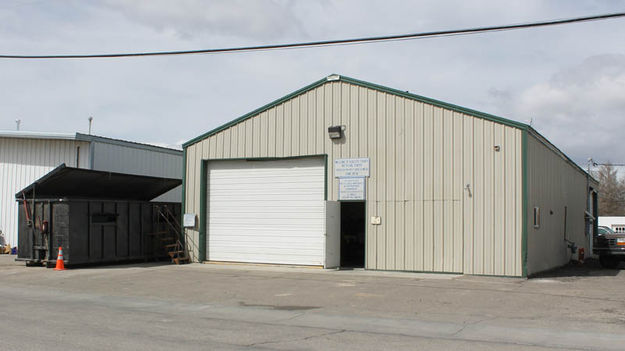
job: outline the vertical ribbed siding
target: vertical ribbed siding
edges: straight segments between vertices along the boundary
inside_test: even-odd
[[[187,152],[186,212],[199,214],[200,160],[206,159],[260,157],[282,157],[328,154],[328,200],[336,200],[338,196],[338,181],[334,178],[333,160],[337,158],[370,157],[371,175],[367,180],[367,216],[382,216],[382,224],[378,226],[367,224],[366,243],[366,269],[428,271],[517,276],[521,275],[521,166],[521,130],[406,98],[343,82],[328,82],[188,147]],[[332,142],[327,135],[327,126],[346,125],[345,138]],[[193,242],[198,240],[198,231],[187,230]],[[494,149],[495,144],[502,148],[498,153]],[[464,188],[468,183],[471,194]],[[219,148],[225,145],[229,152]]]
[[[151,176],[174,178],[180,179],[182,176],[182,155],[162,152],[158,152],[150,150],[100,142],[93,142],[93,170],[99,170],[124,173]],[[179,202],[181,199],[181,187],[178,187],[156,198],[155,201],[170,201]]]
[[[576,258],[567,247],[565,239],[565,206],[567,207],[566,224],[566,239],[575,243],[576,247],[583,248],[589,255],[589,238],[585,233],[585,215],[587,196],[586,192],[588,179],[584,173],[568,162],[547,146],[537,137],[530,133],[528,137],[528,168],[527,172],[528,192],[527,220],[528,242],[528,275],[566,264],[572,258]],[[533,228],[533,207],[540,207],[540,228]]]
[[[8,243],[13,246],[17,245],[17,219],[19,207],[15,200],[15,194],[64,162],[69,167],[75,167],[77,160],[81,168],[88,168],[89,162],[89,143],[67,140],[14,138],[0,138],[0,229],[4,234]],[[79,146],[81,151],[76,153]]]

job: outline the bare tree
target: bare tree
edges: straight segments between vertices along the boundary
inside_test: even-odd
[[[618,178],[617,170],[609,163],[607,164],[601,165],[595,174],[599,182],[598,206],[599,216],[625,216],[625,182]]]

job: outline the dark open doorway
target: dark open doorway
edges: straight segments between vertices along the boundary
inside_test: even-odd
[[[360,268],[364,267],[365,255],[365,202],[341,202],[341,267],[350,268]]]

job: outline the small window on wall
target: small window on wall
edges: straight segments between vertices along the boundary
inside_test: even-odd
[[[540,208],[538,207],[534,207],[533,216],[533,224],[534,228],[539,228],[540,226]]]

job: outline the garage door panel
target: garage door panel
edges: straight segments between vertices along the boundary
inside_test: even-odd
[[[304,205],[284,206],[280,204],[268,204],[265,206],[252,206],[254,207],[239,206],[235,203],[228,203],[226,204],[222,203],[221,206],[211,208],[211,216],[208,218],[218,218],[224,215],[235,213],[241,217],[245,217],[260,214],[283,214],[287,215],[292,214],[300,214],[305,213],[308,218],[315,218],[324,217],[319,214],[319,211],[323,210],[323,206],[308,206]],[[310,212],[306,211],[304,210],[310,210]]]
[[[262,254],[259,250],[264,250],[266,254],[270,249],[272,253],[279,252],[291,252],[294,244],[302,243],[300,241],[296,242],[265,243],[259,243],[256,247],[251,247],[240,245],[241,242],[235,242],[218,241],[214,243],[216,249],[228,249],[229,253],[240,252],[254,252]],[[316,247],[311,245],[319,245],[323,243],[311,241],[306,243],[309,244],[309,248],[302,248],[298,249],[298,253],[318,256],[318,251]]]
[[[240,262],[261,263],[284,264],[296,264],[301,265],[302,260],[303,262],[312,262],[305,265],[322,265],[323,263],[322,257],[316,254],[316,251],[312,251],[308,254],[302,252],[297,257],[292,255],[291,251],[287,249],[281,250],[274,250],[270,252],[259,252],[256,250],[249,248],[241,248],[236,251],[231,251],[222,255],[214,257],[213,261],[223,261]]]
[[[278,160],[274,161],[261,161],[260,166],[258,167],[250,167],[251,162],[247,161],[240,161],[248,164],[241,164],[241,167],[234,167],[230,168],[227,164],[224,168],[216,167],[212,167],[215,179],[220,179],[230,183],[236,183],[229,176],[232,170],[236,170],[240,175],[237,179],[245,180],[248,179],[265,179],[268,175],[272,177],[266,181],[270,182],[278,180],[283,181],[291,181],[295,178],[300,177],[305,177],[311,173],[309,169],[297,168],[299,166],[286,166],[280,163],[300,160]],[[279,169],[288,171],[288,175],[284,173],[276,173],[274,169]]]
[[[302,255],[301,258],[295,258],[292,254],[288,253],[281,255],[274,254],[260,255],[257,253],[244,254],[246,253],[237,253],[230,256],[225,256],[213,259],[213,261],[231,262],[270,263],[274,264],[297,265],[323,265],[323,260],[315,256],[306,256]],[[302,264],[301,261],[310,263]]]
[[[288,264],[322,265],[324,260],[325,236],[325,166],[323,158],[304,158],[298,159],[263,161],[209,161],[208,174],[207,214],[208,230],[207,251],[209,260],[222,261],[253,262]]]
[[[301,208],[302,212],[280,212],[274,213],[268,212],[269,208],[265,208],[261,213],[243,213],[239,214],[232,212],[224,212],[208,219],[213,221],[213,223],[223,222],[225,220],[237,219],[238,221],[257,220],[261,223],[269,222],[275,225],[275,221],[283,221],[275,226],[279,227],[283,225],[289,225],[288,220],[303,220],[308,223],[294,223],[300,227],[304,224],[314,224],[319,225],[318,221],[324,217],[314,213],[303,213],[307,208]],[[312,208],[313,211],[316,208]]]
[[[235,218],[240,221],[251,220],[258,220],[262,222],[270,222],[277,221],[288,222],[289,219],[300,220],[309,220],[317,224],[318,219],[324,219],[316,214],[302,213],[291,212],[279,213],[274,213],[266,212],[267,208],[261,213],[249,213],[237,215],[236,213],[230,212],[225,212],[217,216],[209,218],[215,221],[222,221],[227,218]],[[281,224],[278,224],[277,227],[283,225],[288,225],[288,223]],[[302,222],[297,224],[301,226]]]
[[[318,232],[311,231],[298,233],[298,235],[290,235],[285,232],[281,234],[277,234],[274,232],[261,232],[259,233],[251,232],[234,235],[228,235],[216,236],[211,239],[213,245],[230,244],[252,241],[262,235],[264,240],[259,240],[255,242],[255,247],[279,246],[285,243],[292,245],[302,243],[313,243],[322,244],[324,241],[322,237],[312,236]]]
[[[305,202],[311,200],[318,199],[318,192],[287,189],[278,189],[274,188],[271,190],[247,189],[244,188],[240,189],[232,189],[216,194],[211,195],[209,199],[230,202],[234,202],[243,200],[250,201],[260,204],[275,201]],[[272,193],[269,191],[280,191],[280,193]],[[270,185],[266,184],[264,186],[270,187]],[[323,183],[319,186],[323,187]]]
[[[250,216],[245,218],[237,217],[236,215],[224,216],[214,219],[211,224],[216,225],[222,224],[227,225],[234,221],[235,221],[239,224],[266,226],[274,227],[291,226],[290,224],[276,225],[275,221],[298,221],[298,224],[293,224],[296,228],[300,228],[304,226],[314,226],[318,228],[322,228],[315,223],[323,218],[309,217],[305,217],[305,214],[291,214],[273,215],[271,216],[259,214],[258,216]]]
[[[258,235],[259,231],[265,231],[269,233],[276,233],[276,235],[280,233],[286,233],[289,235],[297,236],[306,235],[309,235],[305,233],[316,233],[321,229],[316,227],[310,226],[306,228],[302,229],[301,226],[294,225],[292,226],[284,226],[278,229],[273,227],[265,226],[260,226],[251,223],[236,225],[230,223],[226,223],[222,225],[224,230],[232,231],[236,230],[241,233],[250,232],[254,235]],[[214,238],[219,236],[219,233],[214,232]]]
[[[226,257],[234,257],[233,261],[238,261],[235,254],[244,253],[247,255],[257,255],[259,258],[273,255],[277,255],[286,256],[284,255],[292,256],[294,262],[298,262],[298,264],[302,264],[300,258],[303,257],[308,257],[321,260],[322,256],[316,248],[310,248],[299,250],[297,256],[293,255],[293,247],[280,246],[272,247],[265,247],[260,250],[256,247],[242,246],[239,245],[235,246],[222,246],[217,249],[221,249],[220,252],[215,254],[215,260],[222,260]],[[252,260],[252,262],[257,262],[257,260]],[[262,263],[268,263],[266,262],[261,262]]]
[[[256,184],[261,181],[266,184],[270,184],[276,188],[289,189],[299,189],[299,182],[308,180],[310,174],[300,176],[296,177],[290,177],[289,179],[281,178],[269,179],[265,180],[261,177],[245,178],[238,177],[237,179],[217,178],[212,178],[224,187],[219,190],[226,189],[235,189],[247,186]],[[323,183],[321,180],[316,182],[310,182],[313,183]]]
[[[311,198],[309,196],[317,196],[318,192],[310,190],[303,191],[294,187],[292,188],[280,188],[272,187],[271,184],[265,184],[263,185],[270,189],[252,189],[248,188],[257,185],[250,185],[246,187],[226,189],[221,189],[220,191],[210,195],[211,198],[226,201],[249,200],[260,202],[264,202],[280,200],[285,201],[304,201]],[[323,184],[317,184],[313,186],[323,187]],[[307,198],[299,198],[304,196]]]
[[[236,206],[237,204],[242,207],[264,207],[267,205],[265,199],[267,198],[261,194],[248,194],[247,196],[239,198],[226,195],[219,197],[208,198],[210,202],[220,201],[225,205]],[[271,202],[276,203],[282,203],[283,206],[290,207],[304,206],[309,207],[308,203],[312,201],[318,200],[318,194],[286,194],[279,197],[272,199]],[[256,206],[246,205],[246,201],[252,201],[257,204]]]

